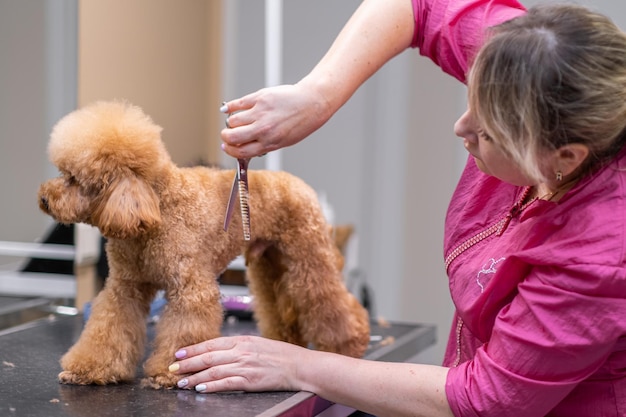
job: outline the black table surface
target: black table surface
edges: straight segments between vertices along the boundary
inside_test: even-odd
[[[333,404],[308,392],[285,392],[200,394],[187,390],[157,390],[141,387],[139,383],[140,375],[134,383],[103,386],[77,386],[58,384],[57,375],[60,371],[59,359],[79,337],[83,327],[83,316],[69,316],[51,315],[44,318],[0,331],[0,416],[31,417],[54,417],[61,416],[86,417],[131,416],[135,417],[178,416],[192,417],[197,416],[314,416]],[[401,362],[407,360],[435,342],[435,327],[426,325],[402,323],[372,323],[372,341],[364,358],[375,360]],[[256,328],[253,322],[246,320],[226,320],[223,329],[223,335],[246,334],[256,334]]]

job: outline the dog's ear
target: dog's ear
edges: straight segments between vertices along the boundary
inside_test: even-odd
[[[136,237],[160,224],[161,219],[158,196],[149,184],[133,175],[115,181],[110,187],[111,192],[100,208],[95,224],[105,237],[124,239]]]

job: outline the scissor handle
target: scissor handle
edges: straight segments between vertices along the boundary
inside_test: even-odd
[[[237,159],[237,168],[238,170],[237,175],[238,179],[245,182],[246,184],[246,190],[247,188],[248,179],[247,176],[247,172],[250,159],[242,158],[241,159]]]

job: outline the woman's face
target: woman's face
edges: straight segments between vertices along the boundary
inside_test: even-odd
[[[519,186],[530,185],[534,183],[523,171],[515,161],[495,143],[493,139],[479,126],[471,109],[469,107],[466,111],[457,121],[454,126],[455,134],[463,139],[464,146],[468,152],[472,155],[479,169],[485,173],[508,183]]]

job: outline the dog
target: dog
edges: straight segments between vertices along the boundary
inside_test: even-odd
[[[42,183],[38,193],[40,209],[62,224],[84,223],[96,226],[107,240],[106,251],[109,264],[109,274],[102,289],[93,301],[90,316],[78,340],[60,360],[62,370],[58,376],[61,384],[104,385],[133,380],[144,354],[147,336],[146,319],[150,304],[158,291],[163,290],[167,304],[156,326],[151,353],[143,364],[144,382],[155,388],[173,388],[179,377],[167,371],[178,348],[219,336],[224,319],[217,278],[237,256],[244,255],[249,289],[254,299],[254,316],[261,336],[358,358],[363,355],[369,343],[369,313],[346,288],[341,273],[343,258],[334,242],[315,193],[304,181],[286,172],[255,170],[249,172],[249,200],[252,238],[245,242],[241,227],[241,215],[236,210],[229,228],[225,232],[223,223],[234,174],[234,170],[206,167],[180,167],[173,163],[161,139],[161,130],[142,109],[125,101],[98,101],[70,113],[53,126],[48,147],[49,160],[60,170],[60,176]]]

